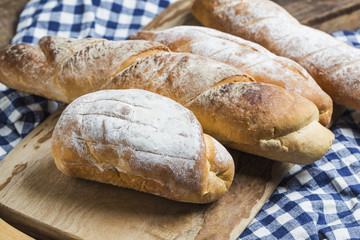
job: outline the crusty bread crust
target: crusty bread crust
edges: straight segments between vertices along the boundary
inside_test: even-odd
[[[319,122],[325,126],[329,126],[331,120],[333,104],[331,99],[318,85],[305,69],[295,62],[286,58],[277,56],[258,44],[242,39],[238,37],[209,28],[197,26],[180,26],[160,31],[140,31],[131,35],[129,39],[136,39],[156,41],[161,43],[169,47],[171,51],[180,52],[188,52],[226,63],[235,67],[254,78],[258,82],[269,83],[280,86],[290,91],[298,94],[312,101],[319,108]]]
[[[311,104],[308,100],[274,85],[270,86],[263,83],[231,83],[213,88],[203,93],[186,106],[193,111],[209,134],[217,139],[224,144],[236,149],[241,149],[246,152],[266,157],[271,159],[296,163],[301,164],[309,164],[322,157],[324,152],[328,151],[334,140],[334,136],[332,132],[318,123],[318,111],[315,105]],[[228,118],[231,112],[232,117]],[[211,102],[210,106],[207,102]]]
[[[144,41],[108,41],[103,39],[85,40],[66,39],[58,37],[46,37],[40,41],[40,47],[35,47],[28,45],[22,45],[21,50],[17,49],[16,45],[12,45],[0,52],[0,80],[10,87],[52,98],[69,103],[81,95],[104,89],[127,89],[136,88],[151,91],[170,98],[191,109],[203,125],[205,132],[213,133],[218,132],[222,136],[221,141],[225,143],[236,141],[237,145],[232,145],[243,152],[248,150],[243,145],[248,143],[248,139],[252,138],[254,142],[271,138],[268,133],[273,131],[285,134],[298,130],[308,124],[310,119],[318,122],[319,116],[317,108],[312,102],[300,96],[275,85],[254,82],[253,78],[234,67],[214,60],[187,53],[178,53],[170,52],[167,47],[160,43]],[[301,152],[288,152],[284,151],[275,155],[271,159],[302,163],[305,156],[315,156],[306,161],[311,162],[318,160],[331,146],[330,139],[327,146],[317,150],[316,154],[308,153],[314,149],[300,148]],[[231,95],[214,98],[206,93],[220,86]],[[232,89],[239,89],[243,86],[253,86],[248,89],[255,89],[261,87],[261,91],[255,91],[251,94],[245,95],[240,91],[227,91],[232,86],[239,86]],[[34,61],[36,56],[42,56],[42,62],[46,62],[50,69],[48,75],[36,75],[42,73],[43,65]],[[262,124],[258,124],[256,131],[252,127],[252,119],[259,119],[260,115]],[[238,103],[228,106],[228,98],[235,99]],[[245,107],[241,105],[248,100],[250,95],[253,101]],[[283,121],[278,117],[274,117],[275,113],[283,112],[278,116],[285,116]],[[235,138],[226,132],[240,133]],[[24,59],[28,59],[24,67],[19,67]],[[273,111],[250,111],[264,108]],[[227,109],[230,111],[219,111],[213,107],[218,105],[218,109]],[[262,154],[259,144],[253,146],[259,148],[258,155]],[[222,114],[215,122],[213,116]],[[297,102],[302,102],[300,110],[297,106]],[[311,139],[315,145],[318,138]],[[281,137],[276,133],[273,137]],[[270,97],[263,98],[267,93]],[[249,112],[243,115],[239,112]],[[317,128],[324,128],[320,124]],[[211,121],[215,124],[206,124]],[[240,121],[247,124],[238,124]],[[199,110],[198,106],[204,109]]]
[[[214,201],[226,193],[230,186],[234,175],[234,163],[231,156],[224,147],[211,137],[203,134],[202,128],[193,113],[174,101],[159,95],[142,90],[106,90],[93,93],[80,97],[69,105],[62,114],[54,130],[51,149],[57,167],[67,175],[88,179],[134,189],[179,201],[198,203],[205,203]]]
[[[274,2],[269,0],[195,0],[192,10],[193,15],[205,26],[217,29],[243,38],[257,43],[261,45],[279,56],[283,56],[294,60],[306,69],[324,91],[331,97],[334,102],[356,109],[360,111],[360,50],[350,46],[326,33],[301,24],[283,8]]]

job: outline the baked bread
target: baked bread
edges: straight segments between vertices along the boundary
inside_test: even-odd
[[[295,61],[304,67],[310,74],[324,91],[329,94],[333,101],[339,104],[343,104],[355,109],[360,110],[360,50],[346,44],[324,32],[302,25],[284,9],[272,1],[268,0],[195,0],[192,10],[193,15],[205,26],[214,28],[243,38],[260,44],[275,54],[289,58]]]
[[[128,38],[132,40],[138,39],[156,41],[161,43],[169,47],[171,51],[180,52],[187,52],[210,58],[237,67],[238,69],[251,76],[258,82],[262,82],[274,84],[282,87],[290,91],[298,94],[312,101],[319,108],[319,122],[325,126],[329,126],[331,120],[333,105],[331,98],[322,90],[311,76],[307,72],[307,71],[295,62],[289,59],[277,56],[261,46],[255,43],[209,28],[197,26],[180,26],[160,31],[140,31],[133,34]]]
[[[171,98],[194,112],[207,133],[223,143],[239,150],[276,160],[304,164],[311,163],[321,158],[331,146],[334,139],[333,133],[318,123],[319,113],[315,105],[309,100],[275,85],[256,82],[249,76],[232,66],[193,54],[169,52],[166,46],[156,42],[140,41],[109,41],[102,39],[92,39],[78,40],[55,37],[43,37],[37,46],[18,44],[9,46],[0,52],[0,80],[10,87],[68,103],[85,94],[104,89],[128,89],[135,88],[147,90]]]
[[[128,90],[104,90],[85,95],[77,99],[67,106],[60,118],[53,133],[51,149],[57,168],[67,175],[111,184],[134,189],[179,201],[198,203],[206,203],[216,200],[227,192],[232,182],[234,174],[234,163],[231,156],[224,147],[211,137],[203,134],[202,128],[193,113],[174,101],[154,93],[136,89]]]

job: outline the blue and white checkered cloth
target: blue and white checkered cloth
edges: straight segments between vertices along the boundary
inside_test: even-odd
[[[286,176],[256,217],[239,238],[244,239],[360,239],[360,111],[347,110],[340,119],[331,129],[337,138],[331,149],[322,159],[311,165],[303,166],[295,165]],[[125,39],[131,33],[138,30],[151,21],[154,17],[175,0],[80,0],[76,1],[66,0],[61,1],[53,0],[32,0],[26,6],[21,15],[17,30],[12,42],[36,43],[43,35],[57,35],[74,38],[99,37],[115,40]],[[24,137],[39,123],[60,105],[56,102],[47,100],[43,98],[11,90],[0,84],[0,160]],[[334,36],[356,47],[360,47],[360,32],[343,31],[334,34]]]

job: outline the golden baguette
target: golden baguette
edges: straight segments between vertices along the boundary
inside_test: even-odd
[[[9,46],[0,52],[0,78],[3,83],[12,88],[36,94],[68,103],[85,94],[103,89],[122,89],[137,88],[147,90],[171,98],[193,111],[203,126],[205,131],[217,139],[239,150],[267,157],[275,160],[306,164],[311,163],[321,158],[331,146],[334,139],[333,133],[318,123],[319,113],[315,105],[309,100],[275,85],[256,82],[249,76],[232,66],[196,55],[170,52],[165,46],[159,43],[146,41],[109,41],[102,39],[92,39],[78,40],[55,37],[43,37],[37,46],[18,44]],[[302,141],[305,134],[309,141]],[[292,141],[287,140],[292,136]]]
[[[255,43],[209,28],[197,26],[180,26],[160,31],[140,31],[131,35],[129,39],[136,39],[156,41],[161,43],[169,47],[171,51],[180,52],[188,52],[226,63],[235,67],[254,78],[258,82],[264,82],[280,86],[290,91],[298,94],[310,100],[318,107],[320,115],[319,122],[325,126],[329,126],[332,117],[333,103],[331,99],[318,85],[312,77],[308,74],[306,70],[295,62],[289,59],[277,56],[261,46]]]
[[[205,26],[214,28],[243,38],[258,43],[272,52],[278,55],[290,58],[300,64],[306,69],[319,85],[332,99],[336,103],[345,105],[355,109],[360,110],[360,50],[346,44],[326,33],[301,24],[284,9],[272,1],[268,0],[195,0],[192,10],[193,15]]]

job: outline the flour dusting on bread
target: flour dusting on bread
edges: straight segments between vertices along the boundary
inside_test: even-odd
[[[69,148],[77,148],[78,153],[100,169],[118,165],[133,172],[142,171],[148,171],[150,175],[158,165],[167,166],[179,182],[198,181],[199,177],[193,170],[198,157],[204,153],[204,144],[201,127],[192,114],[180,105],[166,98],[159,98],[154,94],[149,93],[140,95],[136,93],[142,90],[129,90],[125,91],[113,91],[99,92],[95,95],[87,95],[76,100],[63,113],[57,130],[66,132],[65,128],[73,128],[68,144]],[[113,151],[113,155],[119,163],[114,162],[115,159],[99,160],[101,151]],[[69,126],[69,122],[75,122],[76,125]],[[120,162],[127,158],[130,162]],[[85,150],[83,144],[88,145]],[[88,154],[87,148],[91,149]]]

